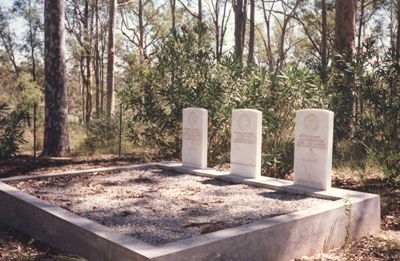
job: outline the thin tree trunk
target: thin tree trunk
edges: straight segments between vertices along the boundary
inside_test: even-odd
[[[141,0],[139,0],[138,16],[139,28],[139,47],[138,45],[139,51],[139,59],[141,64],[143,63],[145,54],[144,51],[144,32],[143,13],[143,1]]]
[[[255,36],[255,0],[250,0],[250,22],[249,41],[249,47],[248,60],[248,64],[250,64],[253,62],[254,58],[254,54]]]
[[[15,73],[18,78],[19,76],[20,69],[17,64],[12,46],[12,40],[9,34],[9,32],[5,33],[5,32],[3,33],[1,29],[0,31],[0,38],[1,38],[7,54],[10,61],[14,68]]]
[[[85,5],[85,30],[84,34],[85,34],[84,38],[85,36],[84,44],[85,48],[86,78],[86,82],[85,80],[86,86],[86,118],[85,120],[88,124],[91,120],[92,114],[92,95],[93,97],[92,90],[92,78],[91,57],[92,57],[91,52],[91,39],[90,35],[91,35],[93,30],[92,29],[89,23],[90,19],[90,9],[89,2],[90,1],[86,0]]]
[[[117,4],[117,0],[110,0],[109,13],[109,23],[108,27],[109,31],[108,40],[108,48],[107,71],[107,115],[110,116],[114,113],[114,98],[115,100],[114,93],[114,69],[115,47],[115,38],[116,18]]]
[[[174,34],[175,34],[176,28],[176,18],[175,14],[176,6],[176,0],[169,0],[170,4],[171,14],[172,25],[171,26],[172,28],[171,29]]]
[[[362,31],[364,23],[364,19],[365,5],[365,0],[361,0],[360,7],[360,15],[358,28],[357,45],[358,52],[361,52],[362,50],[361,40],[362,36]]]
[[[100,42],[99,33],[100,26],[99,15],[99,1],[95,0],[95,7],[94,5],[95,11],[95,34],[94,59],[94,63],[95,83],[95,89],[96,93],[95,97],[96,115],[99,116],[101,111],[100,108],[100,69],[99,67],[100,63],[99,58],[100,60],[99,45],[99,40]]]
[[[43,155],[59,157],[66,155],[69,151],[68,122],[68,111],[67,92],[65,74],[65,45],[64,30],[65,8],[63,0],[45,0],[44,12],[45,26],[45,55],[44,59],[45,63],[45,119],[44,134]]]
[[[36,82],[37,77],[36,76],[36,68],[35,49],[35,44],[33,39],[32,22],[31,17],[32,19],[31,13],[30,13],[29,13],[28,18],[29,30],[29,42],[31,51],[30,56],[31,54],[31,60],[32,64],[31,73],[33,81]],[[30,2],[29,0],[28,7],[29,12],[31,12],[31,0]]]
[[[81,77],[81,83],[80,81],[82,100],[82,122],[80,123],[84,124],[85,123],[86,115],[86,93],[85,89],[86,91],[85,85],[86,87],[85,73],[84,60],[84,56],[82,55],[80,56],[79,65]]]
[[[398,62],[400,59],[400,0],[397,0],[397,27],[396,44],[396,58]]]
[[[321,66],[322,64],[321,73],[321,78],[323,83],[326,83],[327,62],[328,58],[327,51],[328,47],[327,32],[328,32],[327,27],[327,15],[326,0],[322,0],[321,5],[322,3],[322,27],[321,46]]]
[[[266,48],[268,64],[270,72],[271,71],[273,71],[274,67],[273,57],[272,53],[271,42],[271,30],[270,26],[271,16],[271,9],[272,10],[275,4],[275,2],[272,3],[272,6],[270,11],[269,12],[268,16],[267,13],[267,9],[266,11],[265,1],[260,1],[262,2],[263,14],[267,32],[266,31],[267,37],[267,48]]]

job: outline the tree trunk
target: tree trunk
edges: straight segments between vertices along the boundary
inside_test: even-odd
[[[37,79],[36,74],[36,68],[35,49],[34,34],[33,30],[31,10],[32,10],[31,1],[29,1],[28,4],[28,12],[29,12],[28,16],[28,20],[29,32],[28,31],[29,36],[28,39],[30,47],[30,53],[32,65],[31,72],[32,78],[35,83]]]
[[[248,64],[252,63],[254,59],[254,54],[255,36],[255,0],[250,0],[250,15],[249,42],[249,47],[248,60]]]
[[[95,97],[96,115],[99,116],[101,111],[100,106],[100,70],[99,65],[100,67],[100,63],[99,40],[100,42],[99,31],[100,24],[99,17],[99,1],[95,0],[95,7],[94,5],[95,11],[95,34],[94,59],[94,63],[95,83],[95,89],[96,93]]]
[[[396,58],[398,62],[400,59],[400,0],[397,0],[397,8],[396,12],[397,16],[397,27],[396,44]]]
[[[222,56],[224,43],[224,39],[227,28],[227,24],[231,13],[231,9],[229,9],[228,15],[227,13],[227,9],[228,1],[224,1],[223,4],[223,11],[221,16],[221,7],[220,5],[221,1],[217,0],[212,7],[213,7],[213,13],[212,17],[214,26],[215,28],[215,52],[217,60],[219,61]],[[221,17],[221,22],[220,20]]]
[[[336,0],[335,32],[335,41],[334,41],[336,52],[342,56],[342,59],[336,61],[336,66],[338,70],[342,72],[343,79],[337,79],[340,80],[336,83],[337,93],[337,117],[338,138],[351,139],[355,135],[356,110],[356,102],[353,91],[354,85],[354,76],[347,68],[348,63],[352,62],[355,46],[355,10],[356,5],[355,0]]]
[[[85,77],[86,79],[85,84],[86,82],[86,118],[85,120],[88,124],[91,120],[92,114],[92,98],[93,94],[92,87],[92,78],[91,57],[92,57],[91,52],[91,35],[93,30],[89,23],[90,19],[89,1],[87,0],[85,2],[85,27],[84,36],[85,40],[84,41],[85,61],[86,73]]]
[[[115,100],[114,93],[114,69],[115,47],[115,38],[116,18],[117,4],[117,0],[110,0],[109,13],[109,23],[108,27],[109,31],[108,40],[108,48],[107,71],[107,115],[110,116],[114,113],[114,104]]]
[[[360,13],[358,29],[357,44],[358,53],[359,52],[363,51],[362,50],[361,37],[362,39],[362,30],[364,25],[364,21],[365,5],[365,0],[361,0],[360,7]]]
[[[200,31],[203,27],[202,26],[202,19],[203,15],[202,6],[202,0],[198,0],[198,26]],[[202,44],[202,33],[199,33],[198,38],[198,44],[200,48]]]
[[[63,0],[45,0],[44,12],[45,26],[45,84],[45,118],[44,135],[43,156],[49,156],[60,157],[66,155],[69,151],[68,122],[68,112],[67,93],[65,77],[65,44],[64,31],[65,9]]]
[[[139,51],[139,60],[141,64],[143,63],[145,54],[144,49],[144,27],[143,8],[144,8],[142,0],[139,0],[138,7],[138,18],[139,36],[139,41],[138,45]]]
[[[336,6],[335,29],[335,48],[338,53],[342,55],[346,62],[351,62],[354,53],[355,41],[355,0],[336,0]]]
[[[267,33],[266,31],[267,36],[266,47],[267,57],[269,69],[271,71],[273,71],[274,67],[273,54],[272,55],[271,40],[271,30],[270,26],[271,22],[272,9],[274,8],[275,2],[272,3],[272,6],[267,16],[267,10],[265,5],[265,1],[262,1],[262,5],[263,15],[266,27]]]
[[[328,44],[327,35],[328,37],[327,13],[326,0],[322,0],[321,4],[322,12],[322,23],[321,50],[321,78],[323,83],[326,83],[326,78],[328,58],[327,52],[328,48]]]
[[[237,60],[241,63],[243,60],[244,43],[245,37],[245,27],[247,16],[247,11],[246,13],[247,5],[247,0],[235,0],[231,2],[234,10],[235,18],[234,32],[235,44],[235,55]]]
[[[169,0],[170,4],[171,14],[172,25],[171,26],[172,28],[171,29],[174,34],[175,34],[176,28],[176,18],[175,14],[176,4],[176,0]]]
[[[8,57],[14,69],[15,73],[16,76],[19,77],[20,68],[18,67],[14,53],[14,48],[15,48],[12,36],[10,30],[9,25],[9,21],[5,14],[4,15],[4,11],[0,8],[0,25],[1,23],[0,32],[0,39],[2,40],[3,44],[4,47]]]

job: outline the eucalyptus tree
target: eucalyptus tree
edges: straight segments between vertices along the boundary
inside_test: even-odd
[[[334,5],[324,0],[320,0],[313,3],[308,2],[302,3],[297,13],[295,18],[299,23],[303,32],[307,39],[302,45],[301,48],[306,51],[307,59],[313,62],[318,70],[321,78],[324,83],[327,79],[327,69],[329,56],[333,48],[334,30]]]
[[[354,54],[355,48],[355,25],[356,9],[356,5],[355,0],[336,0],[336,4],[335,29],[335,48],[337,52],[343,56],[345,62],[351,62]],[[340,62],[339,67],[344,69],[345,64],[341,63]]]
[[[43,30],[44,28],[42,15],[43,11],[43,0],[15,0],[13,6],[13,11],[18,15],[24,19],[26,23],[25,31],[23,39],[22,50],[28,54],[27,56],[30,61],[31,69],[31,73],[33,81],[37,82],[37,70],[39,57],[42,58],[43,46]]]
[[[162,15],[163,8],[167,5],[167,2],[156,3],[154,0],[138,0],[138,1],[119,4],[119,8],[121,19],[120,26],[120,30],[130,44],[131,43],[137,51],[137,55],[140,63],[150,56],[155,44],[165,35],[162,25],[163,22]]]
[[[94,50],[92,41],[94,38],[94,6],[92,5],[90,0],[67,0],[67,8],[66,27],[69,33],[73,38],[72,55],[77,62],[80,69],[81,79],[82,84],[81,88],[82,100],[82,117],[83,121],[87,122],[91,121],[93,105],[92,107],[93,92],[92,88],[93,82],[93,70],[92,66],[93,64]]]
[[[246,29],[247,15],[247,1],[249,0],[232,0],[232,6],[234,13],[235,20],[234,24],[235,52],[236,59],[240,62],[244,61],[243,60],[243,56],[245,40]]]
[[[300,6],[303,0],[261,0],[261,5],[257,6],[262,12],[263,17],[266,30],[266,40],[264,41],[266,46],[268,63],[270,70],[276,70],[281,69],[285,66],[288,53],[294,49],[303,39],[297,39],[297,35],[293,32],[298,26],[296,18]],[[275,38],[277,42],[274,42]]]
[[[383,8],[385,4],[386,0],[359,0],[355,3],[357,4],[356,9],[357,7],[356,18],[356,31],[357,31],[356,35],[357,41],[356,47],[358,51],[362,52],[362,39],[367,35],[366,31],[373,32],[374,29],[371,23],[378,12],[379,14],[379,10]]]
[[[1,42],[0,43],[4,50],[7,56],[7,58],[12,65],[14,70],[14,74],[18,77],[19,77],[20,68],[17,64],[16,56],[15,53],[17,48],[17,44],[15,40],[16,39],[15,35],[10,29],[10,23],[11,19],[12,19],[10,10],[6,10],[6,9],[0,7],[0,38]]]
[[[355,133],[355,127],[357,102],[354,96],[353,88],[354,86],[354,76],[348,66],[353,60],[355,53],[355,28],[356,6],[355,0],[336,0],[335,12],[335,37],[334,42],[336,51],[339,56],[336,60],[336,68],[338,69],[340,77],[337,81],[336,85],[337,91],[337,117],[339,132],[339,138],[352,138]]]
[[[107,60],[107,87],[106,112],[109,117],[114,113],[115,101],[115,80],[114,76],[115,56],[115,38],[117,9],[118,5],[117,0],[109,0],[109,12],[108,33],[108,37]]]
[[[68,112],[67,93],[65,71],[65,42],[64,31],[65,11],[64,0],[45,0],[44,5],[44,17],[45,31],[44,38],[45,42],[44,53],[45,79],[45,122],[44,131],[43,156],[48,156],[61,157],[66,155],[69,151],[68,122]]]
[[[227,0],[204,0],[209,9],[212,22],[211,31],[213,31],[215,44],[215,54],[218,61],[222,57],[226,34],[227,31],[232,9],[228,7],[229,1]]]

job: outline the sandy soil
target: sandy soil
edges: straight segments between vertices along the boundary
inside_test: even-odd
[[[26,192],[118,231],[126,233],[153,245],[159,245],[227,228],[249,223],[255,221],[304,209],[324,203],[326,200],[311,198],[300,195],[282,193],[267,189],[232,183],[218,179],[201,177],[153,168],[145,170],[137,170],[70,177],[60,177],[11,183],[11,184]]]

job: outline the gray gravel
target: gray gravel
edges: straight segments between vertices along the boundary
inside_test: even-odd
[[[324,203],[326,200],[307,197],[299,195],[278,192],[268,189],[233,183],[213,178],[201,177],[153,168],[145,170],[134,170],[93,175],[84,175],[72,177],[59,177],[42,180],[32,180],[21,182],[15,182],[11,184],[28,193],[69,210],[77,214],[102,224],[114,230],[129,234],[136,238],[153,245],[159,245],[227,228],[249,223],[255,221],[304,209]]]

